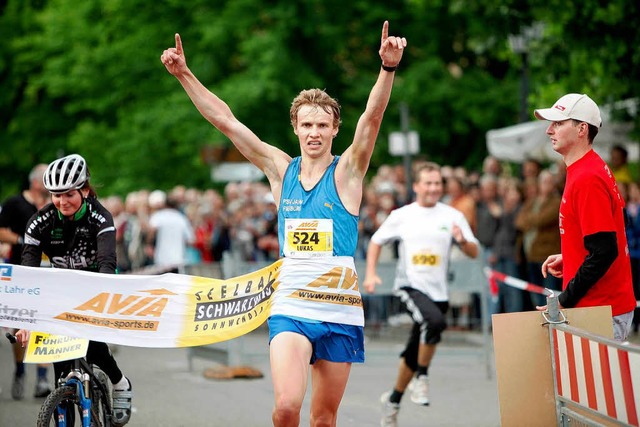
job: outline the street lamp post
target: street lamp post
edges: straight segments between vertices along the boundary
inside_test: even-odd
[[[412,162],[412,155],[419,153],[419,136],[417,132],[409,130],[409,111],[406,102],[401,102],[399,107],[400,111],[401,132],[392,132],[389,136],[389,154],[396,156],[402,156],[404,166],[407,202],[411,202],[412,192],[412,172],[411,168]]]
[[[527,122],[529,119],[528,104],[529,84],[528,67],[530,45],[532,41],[539,40],[542,36],[544,25],[540,22],[536,22],[531,25],[526,27],[517,35],[509,35],[509,43],[513,52],[521,55],[521,73],[520,108],[520,122]]]
[[[522,60],[521,90],[520,101],[520,122],[524,123],[529,120],[528,105],[529,83],[528,70],[528,52],[524,52],[521,54]]]
[[[409,145],[409,115],[407,103],[402,102],[400,105],[401,128],[405,139],[405,152],[403,156],[403,162],[405,173],[406,199],[407,197],[406,203],[410,203],[411,200],[413,176],[411,168],[411,151]]]

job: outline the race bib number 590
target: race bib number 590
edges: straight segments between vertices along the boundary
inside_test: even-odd
[[[440,256],[429,252],[424,252],[422,253],[416,253],[412,255],[411,260],[412,264],[419,267],[422,266],[436,266],[440,265]]]

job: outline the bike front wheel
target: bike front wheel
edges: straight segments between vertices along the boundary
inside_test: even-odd
[[[98,427],[111,427],[111,394],[110,381],[107,375],[100,369],[94,368],[94,374],[99,384],[92,384],[92,410],[92,425]]]
[[[71,386],[61,386],[52,391],[45,400],[38,415],[37,423],[37,427],[53,427],[57,426],[56,420],[58,416],[57,411],[58,406],[61,405],[65,406],[67,410],[67,426],[73,426],[73,421],[75,417],[75,411],[78,404],[78,400],[75,387]]]

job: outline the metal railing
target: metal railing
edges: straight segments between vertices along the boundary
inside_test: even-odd
[[[545,323],[549,326],[552,365],[558,426],[573,426],[577,425],[594,426],[608,425],[639,426],[640,402],[640,346],[619,342],[569,326],[567,320],[558,308],[557,295],[547,297],[547,310],[544,314]]]

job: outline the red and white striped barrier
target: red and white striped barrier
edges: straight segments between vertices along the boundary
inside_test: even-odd
[[[499,281],[507,285],[523,290],[548,296],[550,296],[552,291],[548,289],[505,274],[495,270],[490,269],[489,267],[485,267],[484,272],[489,282],[491,297],[498,297]],[[636,303],[636,307],[640,308],[640,299]]]
[[[552,328],[556,366],[555,377],[558,395],[577,404],[632,426],[639,426],[640,396],[640,354],[591,340],[560,329]]]
[[[545,288],[505,274],[495,270],[485,267],[484,272],[488,279],[490,286],[490,291],[492,296],[497,297],[499,287],[498,282],[501,282],[507,285],[523,290],[548,296],[551,295],[551,291]]]

